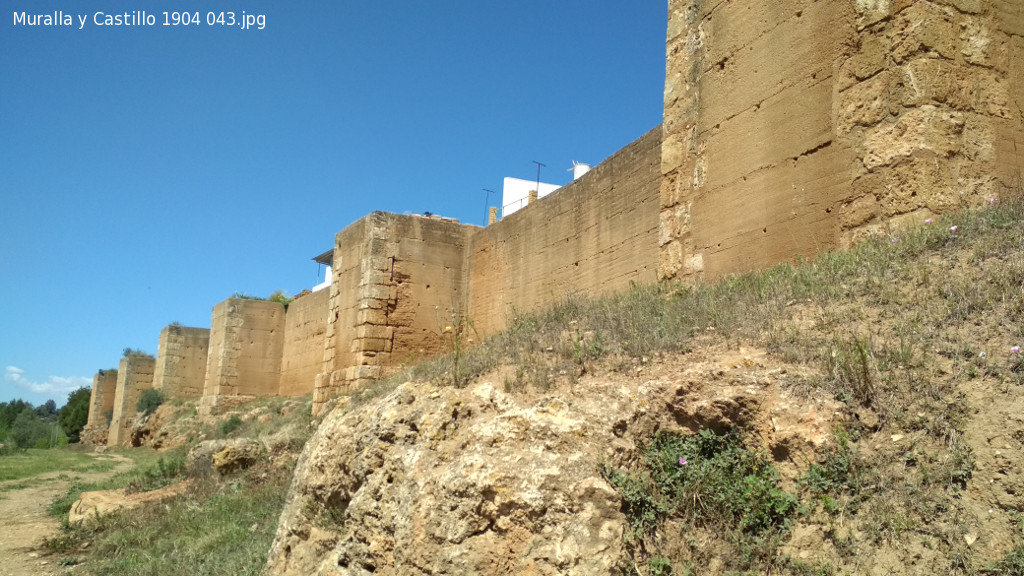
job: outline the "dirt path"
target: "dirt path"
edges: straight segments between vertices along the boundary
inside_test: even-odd
[[[104,472],[53,472],[13,481],[0,483],[0,487],[7,485],[26,486],[0,493],[0,576],[51,576],[73,572],[74,568],[66,568],[59,565],[60,558],[45,556],[39,548],[44,539],[58,534],[60,522],[47,514],[47,508],[52,501],[65,493],[74,482],[98,482],[131,468],[134,464],[129,458],[113,454],[93,454],[98,461],[117,461],[115,468]]]

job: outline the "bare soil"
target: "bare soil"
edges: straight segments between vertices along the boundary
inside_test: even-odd
[[[0,488],[9,485],[20,486],[14,489],[0,492],[0,518],[4,524],[0,532],[0,576],[50,576],[77,572],[74,566],[60,566],[60,558],[48,556],[42,548],[43,542],[59,533],[60,522],[47,513],[48,504],[63,495],[75,482],[99,482],[130,469],[133,465],[132,459],[114,454],[91,454],[98,461],[117,461],[115,468],[102,472],[51,472],[0,484]]]

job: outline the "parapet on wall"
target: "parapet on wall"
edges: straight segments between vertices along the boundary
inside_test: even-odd
[[[444,347],[444,328],[464,307],[464,254],[469,235],[480,228],[445,219],[375,212],[346,228],[336,236],[332,282],[322,371],[316,378],[314,394],[314,412],[328,400],[383,375],[401,363],[440,352]]]
[[[864,0],[751,2],[669,0],[659,275],[668,278],[704,273],[710,277],[760,267],[846,245],[903,219],[919,219],[980,202],[1021,186],[1024,90],[1024,2],[1004,0]]]
[[[109,430],[107,446],[117,446],[126,444],[136,410],[137,405],[143,391],[153,387],[153,376],[155,368],[155,359],[148,356],[132,355],[122,359],[118,370],[115,396],[113,406],[113,414]]]
[[[256,397],[273,396],[278,394],[285,325],[285,308],[281,303],[251,299],[230,298],[217,304],[212,313],[208,362],[201,406],[206,411],[212,411],[250,400]]]
[[[467,312],[476,329],[485,335],[503,329],[512,311],[531,312],[561,301],[568,295],[578,293],[592,297],[629,288],[630,282],[649,283],[656,280],[661,150],[661,129],[660,125],[607,159],[585,175],[552,194],[471,236],[467,256],[470,269]]]
[[[118,377],[118,370],[99,370],[94,376],[90,397],[89,411],[86,425],[83,430],[81,435],[82,443],[100,445],[105,444],[108,438],[110,421],[112,416]]]
[[[210,329],[185,327],[176,325],[171,325],[164,328],[160,333],[157,358],[154,375],[154,388],[161,391],[166,398],[178,398],[197,397],[203,394],[208,357]]]
[[[287,308],[285,318],[285,327],[278,395],[286,396],[298,396],[311,393],[315,379],[322,367],[327,324],[327,314],[330,292],[326,289],[297,297]]]

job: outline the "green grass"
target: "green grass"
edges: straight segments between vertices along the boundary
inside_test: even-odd
[[[0,456],[0,481],[12,481],[52,472],[80,472],[109,470],[115,467],[115,462],[98,460],[74,448],[63,447],[50,449],[31,449]]]
[[[859,551],[886,541],[898,547],[909,535],[924,533],[943,542],[961,542],[955,510],[974,479],[974,453],[963,437],[973,409],[965,391],[988,387],[1007,393],[1024,384],[1024,357],[1009,350],[1024,341],[1024,202],[1008,197],[995,204],[934,218],[935,222],[871,238],[852,249],[706,283],[646,285],[601,299],[571,298],[536,314],[512,314],[503,331],[455,354],[417,364],[366,389],[352,406],[386,393],[407,380],[461,386],[500,367],[506,392],[558,390],[588,373],[629,372],[653,358],[680,358],[707,346],[761,348],[776,360],[800,367],[781,379],[793,392],[831,396],[840,402],[848,427],[837,430],[833,443],[810,461],[800,461],[803,477],[790,479],[800,490],[803,516],[769,478],[719,475],[684,484],[678,465],[671,476],[671,457],[688,454],[681,439],[649,438],[640,468],[604,472],[620,492],[632,532],[641,543],[630,550],[623,573],[662,571],[710,559],[700,545],[661,547],[673,528],[707,537],[738,571],[828,575]],[[773,556],[771,550],[788,521],[818,524],[835,549],[832,561],[802,563]],[[983,561],[971,549],[946,550],[954,565],[977,571]],[[863,437],[872,441],[868,457],[860,447]],[[907,439],[902,445],[889,439],[898,435]],[[688,494],[689,500],[674,497],[675,492]],[[738,445],[724,451],[738,455]],[[772,502],[762,509],[752,502]]]
[[[636,538],[656,537],[668,521],[673,520],[685,535],[705,528],[725,535],[735,549],[736,564],[744,568],[753,557],[773,556],[778,537],[786,531],[799,510],[797,496],[780,489],[778,476],[769,456],[763,452],[746,447],[739,432],[732,431],[721,434],[705,429],[689,437],[662,432],[644,449],[644,463],[635,470],[624,471],[604,466],[603,474],[622,496],[624,511]],[[671,560],[655,555],[649,558],[651,573],[671,573]]]
[[[116,576],[143,575],[151,576],[194,575],[226,576],[258,574],[262,571],[287,493],[291,477],[291,470],[260,468],[230,482],[221,483],[211,480],[200,480],[186,495],[162,504],[150,505],[131,512],[114,513],[87,525],[65,526],[63,533],[48,544],[52,553],[66,555],[81,549],[88,542],[88,556],[77,556],[75,560],[85,562],[86,573]]]

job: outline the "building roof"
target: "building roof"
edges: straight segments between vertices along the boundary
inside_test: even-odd
[[[312,259],[321,264],[328,266],[332,266],[333,262],[333,249],[317,256]]]

